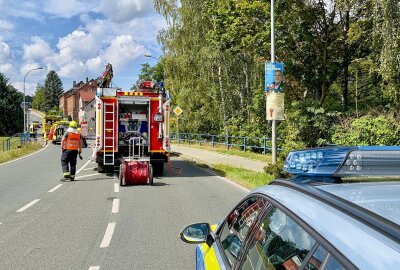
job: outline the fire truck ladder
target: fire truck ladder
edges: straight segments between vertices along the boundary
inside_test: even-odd
[[[112,103],[104,103],[104,139],[103,164],[106,165],[114,165],[114,150],[115,140],[114,136],[115,122],[115,113],[114,104]],[[112,128],[108,128],[111,124]],[[108,160],[107,157],[111,157]],[[111,119],[110,121],[110,117],[111,115]]]

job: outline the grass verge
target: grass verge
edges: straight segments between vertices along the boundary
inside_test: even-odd
[[[272,158],[271,159],[271,154],[267,154],[265,155],[252,152],[248,151],[245,152],[241,150],[233,148],[227,149],[223,147],[218,146],[214,147],[207,145],[202,145],[188,144],[183,142],[179,143],[184,146],[190,147],[207,150],[207,151],[211,151],[225,154],[239,156],[251,159],[265,162],[270,163]],[[178,143],[174,142],[175,146],[176,145]]]
[[[233,167],[228,165],[220,164],[211,165],[211,169],[216,172],[216,173],[233,181],[244,187],[245,187],[251,190],[258,187],[265,185],[274,180],[274,176],[261,172],[256,172],[240,168]]]
[[[27,155],[36,151],[42,148],[42,143],[34,142],[24,144],[21,148],[13,149],[9,151],[0,152],[0,164],[3,163],[7,162],[20,157]]]
[[[223,164],[219,164],[209,165],[201,162],[186,158],[181,156],[186,161],[192,163],[198,167],[210,169],[217,174],[230,180],[242,186],[251,190],[256,188],[267,184],[276,178],[272,177],[274,176],[261,172],[256,172]]]

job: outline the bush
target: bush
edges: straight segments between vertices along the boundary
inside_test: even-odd
[[[336,131],[332,137],[333,142],[340,145],[357,145],[361,146],[370,145],[400,145],[400,125],[399,123],[400,119],[392,113],[381,113],[378,116],[371,114],[363,116],[357,119],[351,118],[347,118],[341,119],[341,123],[336,126]]]

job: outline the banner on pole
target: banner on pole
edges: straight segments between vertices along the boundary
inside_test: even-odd
[[[266,106],[267,120],[285,120],[284,117],[284,93],[269,92],[266,96],[267,101]]]
[[[284,64],[280,63],[266,62],[265,65],[265,92],[269,92],[282,93],[284,92]]]

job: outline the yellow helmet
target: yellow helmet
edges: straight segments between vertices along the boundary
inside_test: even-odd
[[[77,128],[78,125],[76,121],[72,121],[69,123],[69,127],[76,128]]]

